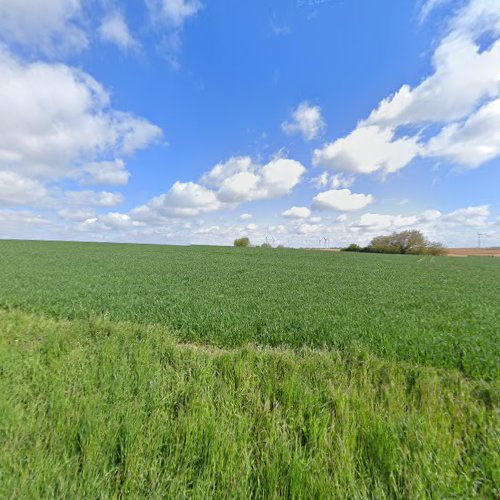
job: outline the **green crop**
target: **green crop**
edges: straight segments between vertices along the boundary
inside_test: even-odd
[[[499,403],[500,258],[463,258],[341,253],[299,250],[1,241],[0,252],[0,498],[500,498]]]
[[[312,251],[227,248],[2,241],[0,245],[0,309],[19,309],[60,318],[77,319],[100,317],[143,324],[158,324],[167,326],[186,341],[204,342],[221,347],[241,346],[248,342],[270,346],[344,348],[359,345],[380,356],[438,367],[457,368],[470,377],[490,379],[498,376],[500,316],[500,258],[462,258],[356,254]]]

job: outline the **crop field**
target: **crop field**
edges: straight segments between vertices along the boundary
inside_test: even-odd
[[[496,498],[500,495],[499,414],[500,259],[482,257],[452,258],[309,251],[49,242],[0,241],[0,498],[58,497],[291,498]]]

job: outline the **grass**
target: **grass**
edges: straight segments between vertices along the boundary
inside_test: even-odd
[[[210,498],[498,498],[500,494],[499,378],[500,260],[489,257],[460,259],[279,250],[2,241],[0,251],[0,498]]]
[[[225,350],[184,343],[163,327],[105,321],[55,320],[19,312],[4,312],[0,316],[0,498],[108,498],[112,497],[197,498],[286,498],[498,498],[499,452],[497,387],[491,382],[468,380],[462,373],[381,359],[357,349],[338,352],[321,350],[247,347]]]
[[[280,250],[191,247],[3,241],[0,245],[0,309],[17,309],[64,319],[107,318],[111,320],[167,326],[186,342],[202,342],[221,347],[236,347],[250,342],[265,346],[309,347],[343,349],[360,346],[381,357],[439,367],[459,369],[469,377],[492,379],[499,377],[500,259],[469,257],[465,259]]]

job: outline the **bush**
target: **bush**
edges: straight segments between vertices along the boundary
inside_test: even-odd
[[[351,243],[350,245],[345,248],[342,249],[343,251],[358,252],[362,251],[362,247],[354,243]]]
[[[272,245],[271,244],[266,242],[266,243],[261,244],[261,248],[271,249],[272,247]]]
[[[237,247],[249,247],[250,245],[250,241],[248,237],[241,237],[243,238],[235,239],[234,242],[234,246]]]

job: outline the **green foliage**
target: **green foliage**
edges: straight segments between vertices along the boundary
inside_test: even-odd
[[[362,247],[354,243],[351,243],[350,245],[345,248],[342,249],[343,251],[358,252],[362,251]]]
[[[359,349],[347,349],[342,352],[247,347],[230,350],[185,343],[164,327],[94,319],[61,321],[14,311],[0,313],[0,498],[497,498],[499,457],[498,418],[498,386],[493,383],[471,380],[456,371],[445,371],[414,364],[381,359]],[[33,246],[32,260],[42,258],[35,248],[57,261],[58,247]],[[110,246],[115,257],[127,247]],[[97,246],[86,256],[101,257]],[[302,263],[313,256],[301,254]],[[256,258],[250,251],[245,258]],[[341,259],[343,264],[357,261]],[[323,269],[330,261],[322,260]]]
[[[262,345],[300,347],[306,345],[344,350],[359,344],[376,355],[438,367],[459,369],[469,377],[491,379],[498,375],[500,354],[498,338],[500,259],[409,256],[282,249],[278,252],[257,252],[247,248],[237,252],[231,248],[44,242],[0,241],[0,309],[18,309],[65,319],[105,317],[111,320],[164,325],[189,342],[202,342],[219,346],[240,346],[252,342]]]
[[[250,245],[250,241],[248,237],[241,237],[243,238],[235,239],[234,242],[234,246],[237,247],[249,247]]]
[[[273,248],[271,244],[266,242],[264,243],[262,243],[260,247],[263,248],[269,249]]]
[[[424,255],[440,255],[444,254],[444,246],[440,243],[427,241],[422,233],[416,230],[408,230],[397,233],[394,233],[388,236],[380,236],[373,238],[366,251],[377,253],[403,254]]]

